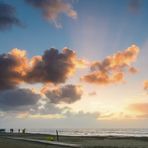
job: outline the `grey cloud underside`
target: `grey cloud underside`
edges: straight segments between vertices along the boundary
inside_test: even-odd
[[[42,96],[33,92],[29,89],[23,89],[17,88],[15,89],[6,90],[1,92],[0,93],[0,111],[11,114],[15,113],[16,114],[22,112],[26,112],[33,115],[35,114],[39,114],[43,115],[48,114],[59,114],[65,109],[61,109],[57,107],[56,106],[56,105],[52,103],[48,100],[44,101],[46,102],[43,106],[43,108],[40,108],[41,105],[40,100],[43,100]]]
[[[49,98],[51,102],[57,104],[62,102],[70,104],[75,102],[81,99],[81,97],[83,93],[80,87],[81,86],[73,85],[66,85],[57,89],[51,90],[47,90],[49,91],[45,92],[45,95]]]
[[[37,103],[41,97],[41,96],[32,92],[31,90],[27,89],[22,89],[16,88],[18,89],[13,89],[0,92],[0,109],[3,110],[25,110],[29,109],[33,106],[37,104]]]
[[[14,7],[8,4],[0,2],[0,30],[5,30],[10,28],[14,25],[18,26],[22,26],[22,25],[21,21],[17,18],[16,13],[16,11]]]

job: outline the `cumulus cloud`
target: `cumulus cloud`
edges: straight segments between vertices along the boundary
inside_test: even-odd
[[[75,102],[76,101],[80,100],[83,93],[82,87],[79,85],[67,85],[63,86],[52,89],[47,90],[44,92],[46,96],[50,99],[51,103],[53,103],[57,104],[62,102],[70,104]]]
[[[53,105],[63,102],[68,103],[72,103],[80,99],[82,94],[82,90],[80,86],[76,85],[77,86],[71,85],[63,86],[61,87],[56,84],[63,83],[72,75],[73,75],[77,68],[84,68],[86,65],[86,61],[78,59],[75,52],[67,48],[64,48],[61,53],[56,49],[53,48],[49,50],[46,50],[43,56],[36,56],[31,59],[27,58],[26,51],[15,48],[10,51],[10,52],[0,55],[0,65],[1,69],[0,76],[0,108],[6,111],[11,110],[26,111],[30,114],[34,115],[35,113],[42,114],[57,114],[62,113],[60,109]],[[46,95],[50,97],[49,102],[45,101],[46,103],[43,105],[38,102],[40,95],[36,94],[30,90],[26,89],[19,89],[19,85],[23,83],[35,83],[50,84],[58,87],[51,91],[46,91]]]
[[[1,70],[0,75],[0,90],[8,89],[16,87],[16,86],[22,82],[25,70],[26,69],[28,65],[27,64],[26,52],[24,50],[20,50],[15,48],[16,49],[12,49],[12,51],[6,54],[1,54],[0,57],[0,66]]]
[[[32,6],[41,10],[43,14],[44,18],[54,23],[56,27],[60,28],[61,27],[62,27],[60,23],[59,24],[58,20],[61,14],[65,14],[69,17],[74,19],[77,18],[77,13],[73,8],[71,2],[72,1],[62,0],[25,0],[26,2]]]
[[[111,56],[109,56],[102,61],[103,62],[97,61],[92,63],[90,68],[91,70],[91,72],[80,79],[89,83],[95,83],[93,84],[103,85],[115,83],[122,82],[124,79],[125,72],[128,71],[134,73],[136,72],[136,69],[132,66],[130,65],[134,62],[135,62],[139,52],[139,48],[136,45],[132,45],[124,51],[123,52],[119,52]]]
[[[50,50],[46,50],[43,56],[41,56],[33,57],[31,61],[31,67],[27,73],[26,80],[27,82],[31,83],[35,83],[39,82],[44,83],[54,83],[56,84],[65,82],[69,76],[73,75],[77,67],[79,67],[79,61],[76,56],[76,53],[73,51],[65,47],[61,53],[56,49],[52,48]]]
[[[22,24],[19,19],[18,19],[16,15],[16,11],[14,7],[8,4],[0,2],[0,30],[5,30],[10,28],[14,25],[18,26],[22,26]]]
[[[0,78],[0,90],[15,88],[16,87],[20,84],[24,82],[29,83],[51,83],[55,84],[64,83],[68,78],[74,74],[77,68],[81,68],[85,67],[86,64],[84,60],[78,59],[75,52],[74,51],[67,48],[64,48],[61,53],[56,49],[52,48],[44,52],[43,56],[34,56],[33,58],[29,59],[27,58],[26,51],[15,48],[16,49],[12,49],[9,53],[1,54],[0,55],[0,65],[1,69]]]
[[[75,52],[69,49],[65,48],[60,52],[56,49],[52,49],[45,51],[44,56],[36,56],[28,60],[25,50],[20,50],[15,48],[8,53],[0,55],[0,65],[1,69],[0,76],[0,109],[6,112],[14,111],[17,113],[21,112],[19,117],[27,116],[36,118],[46,114],[48,116],[44,116],[44,118],[51,118],[55,116],[59,118],[62,110],[54,105],[63,102],[68,103],[72,103],[80,99],[82,94],[82,90],[80,86],[69,85],[61,87],[55,84],[63,83],[75,72],[76,68],[83,68],[85,64],[83,60],[78,59]],[[50,99],[42,100],[42,96],[28,89],[22,89],[18,88],[20,84],[25,83],[23,82],[30,83],[37,83],[50,84],[57,87],[57,89],[52,90],[45,93],[46,96],[50,96]],[[36,114],[39,116],[34,116]]]
[[[16,89],[11,89],[3,91],[0,92],[0,112],[3,112],[5,116],[6,114],[15,116],[18,118],[42,118],[46,119],[63,118],[64,116],[64,111],[68,109],[63,108],[59,108],[56,104],[52,103],[51,102],[50,100],[41,93],[38,93],[32,89],[18,88],[14,88]]]
[[[1,92],[0,93],[0,106],[1,110],[7,111],[11,110],[28,111],[32,107],[37,104],[37,103],[41,97],[39,94],[37,94],[29,89],[21,89],[17,88],[15,89],[6,90]]]

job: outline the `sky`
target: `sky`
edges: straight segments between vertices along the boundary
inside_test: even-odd
[[[147,59],[148,51],[148,20],[147,13],[148,0],[12,0],[0,0],[0,127],[8,128],[12,127],[41,128],[129,128],[148,128],[148,63]]]

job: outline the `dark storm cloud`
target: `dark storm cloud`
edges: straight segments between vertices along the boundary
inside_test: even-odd
[[[71,50],[66,48],[60,53],[57,49],[51,48],[50,50],[46,50],[43,56],[33,57],[32,60],[32,66],[28,72],[27,71],[26,81],[30,83],[36,83],[38,82],[45,83],[49,82],[57,84],[57,83],[61,83],[65,82],[68,77],[75,72],[75,65],[76,53]]]
[[[26,56],[26,52],[22,50],[23,51],[16,49],[14,49],[10,52],[5,54],[1,54],[0,57],[0,90],[8,89],[16,87],[21,82],[22,82],[23,77],[23,73],[25,69],[27,64],[26,65],[27,61]]]
[[[5,30],[10,28],[14,25],[18,26],[22,26],[22,24],[19,19],[18,19],[16,15],[16,11],[14,7],[8,4],[1,2],[0,3],[0,30]]]
[[[51,103],[53,103],[57,104],[62,102],[70,104],[75,102],[76,101],[80,100],[83,93],[82,88],[81,86],[77,85],[64,85],[66,86],[56,88],[52,90],[49,90],[45,91],[45,95],[50,99]]]
[[[68,1],[64,0],[25,0],[26,2],[32,6],[41,10],[43,14],[44,18],[54,23],[56,27],[60,28],[61,27],[62,27],[60,23],[58,23],[59,16],[62,14],[66,14],[68,17],[72,18],[76,18],[77,16],[77,12],[73,9],[71,4],[71,0]]]
[[[36,105],[39,100],[41,96],[38,94],[36,94],[29,89],[22,89],[16,88],[18,89],[13,89],[0,92],[0,107],[1,109],[6,111],[9,110],[24,110],[24,108],[27,112],[27,109],[30,109],[30,107]]]

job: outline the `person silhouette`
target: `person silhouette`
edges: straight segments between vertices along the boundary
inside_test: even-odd
[[[13,133],[14,131],[12,127],[10,130],[10,133]]]
[[[18,133],[20,133],[20,129],[18,129]]]
[[[22,131],[23,135],[24,133],[25,135],[26,131],[25,127]]]

